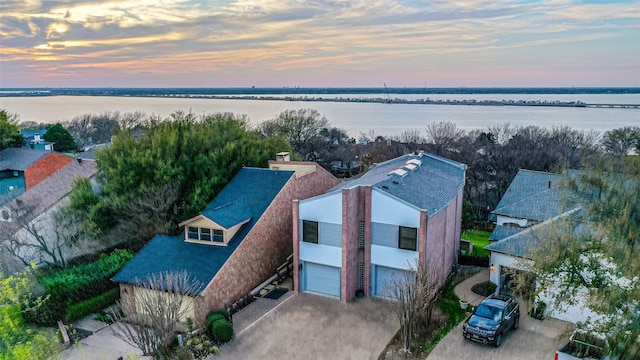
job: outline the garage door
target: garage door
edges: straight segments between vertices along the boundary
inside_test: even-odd
[[[341,287],[340,276],[340,268],[305,262],[303,266],[305,283],[305,290],[340,298],[340,291]]]
[[[380,266],[375,266],[375,276],[373,277],[374,285],[373,283],[374,296],[387,297],[391,295],[387,284],[391,283],[392,279],[396,279],[401,280],[405,279],[405,275],[406,271],[404,270]]]

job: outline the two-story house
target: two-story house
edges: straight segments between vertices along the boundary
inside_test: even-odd
[[[120,284],[122,309],[128,314],[144,312],[136,297],[148,290],[142,286],[149,276],[161,273],[185,271],[191,280],[197,281],[198,285],[191,294],[183,294],[193,310],[188,316],[200,324],[211,309],[229,306],[247,294],[275,273],[278,266],[282,264],[292,252],[292,203],[294,199],[302,199],[320,194],[338,183],[336,178],[314,162],[290,162],[287,154],[279,154],[281,160],[269,162],[269,169],[243,167],[237,174],[200,214],[179,224],[185,228],[181,236],[157,235],[112,279]]]
[[[294,256],[294,287],[296,291],[309,292],[336,298],[346,302],[357,296],[387,296],[386,285],[391,278],[411,269],[416,261],[428,264],[428,269],[442,284],[457,261],[460,237],[462,202],[466,165],[422,152],[403,156],[378,164],[360,177],[347,181],[319,196],[294,202],[293,216],[294,222],[293,238]]]
[[[490,252],[490,280],[497,285],[500,292],[512,292],[516,278],[526,273],[533,263],[530,254],[538,245],[547,228],[555,225],[558,220],[565,218],[579,218],[582,210],[578,204],[570,202],[559,185],[560,177],[556,174],[521,169],[512,182],[493,213],[497,216],[497,224],[491,236],[495,242],[484,248]],[[547,303],[546,315],[574,323],[599,316],[587,307],[586,287],[576,295],[570,304],[554,304],[550,296],[543,294],[537,294],[537,300]],[[582,225],[574,231],[588,231],[588,226]],[[548,291],[563,291],[558,288]]]

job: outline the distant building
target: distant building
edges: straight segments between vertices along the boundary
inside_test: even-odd
[[[21,130],[21,134],[25,139],[26,147],[36,150],[40,150],[53,151],[53,147],[54,143],[47,141],[42,138],[47,130],[45,129],[40,129],[36,130]]]

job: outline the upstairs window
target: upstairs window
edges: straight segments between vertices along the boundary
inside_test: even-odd
[[[196,227],[188,227],[188,239],[197,240],[199,239],[199,229]]]
[[[224,234],[223,230],[219,230],[215,229],[213,231],[213,241],[216,242],[224,242]]]
[[[200,228],[200,240],[205,241],[211,241],[211,229],[205,228]]]
[[[404,227],[400,226],[399,229],[399,235],[398,248],[406,250],[416,251],[417,247],[417,228]]]
[[[303,220],[303,241],[306,242],[318,244],[318,222],[313,221]]]

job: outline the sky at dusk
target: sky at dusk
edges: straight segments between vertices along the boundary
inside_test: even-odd
[[[178,0],[76,1],[1,0],[0,5],[0,87],[294,87],[382,87],[385,83],[391,87],[453,87],[640,86],[640,1],[514,0],[326,0],[246,0],[230,1]]]

